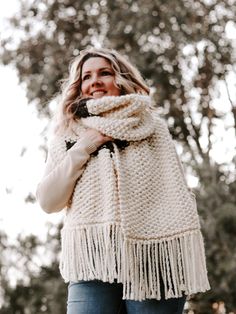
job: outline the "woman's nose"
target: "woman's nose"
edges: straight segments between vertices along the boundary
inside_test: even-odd
[[[94,75],[92,78],[91,84],[92,86],[96,86],[101,84],[101,81],[99,77],[97,76],[99,75]]]

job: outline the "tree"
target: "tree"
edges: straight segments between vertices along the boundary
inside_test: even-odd
[[[11,314],[45,313],[49,314],[60,313],[66,313],[66,286],[59,273],[58,257],[59,255],[59,239],[61,226],[56,227],[49,224],[47,238],[44,243],[35,236],[18,237],[17,243],[4,247],[10,253],[7,260],[4,256],[3,260],[5,268],[21,276],[17,278],[15,286],[10,284],[5,272],[1,272],[1,287],[3,287],[2,296],[4,301],[3,305],[0,309],[1,314]],[[5,234],[4,238],[5,242],[7,238]],[[47,261],[44,260],[47,255]]]
[[[201,295],[197,295],[193,301],[192,307],[195,309],[196,313],[207,314],[212,313],[214,303],[217,309],[220,303],[224,302],[228,313],[236,313],[235,293],[236,289],[235,280],[235,267],[236,251],[233,239],[235,238],[236,232],[236,181],[226,184],[222,174],[217,167],[208,169],[205,167],[200,171],[204,172],[204,178],[200,188],[196,191],[197,195],[198,210],[200,214],[204,235],[208,266],[209,280],[213,290]],[[223,313],[217,311],[213,313]]]
[[[68,0],[62,1],[36,0],[30,3],[23,1],[19,14],[8,20],[12,34],[2,35],[2,47],[0,51],[0,58],[4,64],[13,64],[18,71],[22,83],[26,86],[28,98],[31,104],[37,107],[39,116],[51,114],[48,104],[59,90],[59,81],[67,76],[68,64],[73,56],[78,55],[81,50],[90,45],[101,45],[116,49],[129,56],[132,62],[136,64],[153,89],[153,96],[157,103],[159,112],[166,117],[173,137],[180,143],[183,149],[181,156],[184,162],[199,179],[199,185],[196,190],[206,244],[212,290],[204,296],[200,296],[198,301],[191,305],[196,308],[196,313],[210,313],[212,303],[224,301],[230,310],[236,309],[236,303],[232,295],[235,278],[232,265],[235,260],[235,251],[230,240],[235,234],[235,160],[231,159],[227,164],[218,165],[212,156],[216,139],[215,130],[220,123],[235,133],[236,127],[236,104],[229,87],[229,75],[235,72],[235,54],[233,43],[227,34],[227,29],[234,26],[236,9],[231,0],[177,0],[173,2],[142,0],[103,0],[99,2],[91,0]],[[214,102],[220,95],[222,88],[226,90],[230,107],[228,111],[217,109]]]
[[[169,122],[173,135],[184,143],[191,154],[191,159],[195,164],[199,158],[209,163],[209,153],[213,144],[212,135],[214,131],[214,127],[223,114],[214,108],[212,99],[217,89],[219,80],[226,82],[227,74],[234,69],[235,57],[232,50],[232,42],[226,35],[226,29],[234,20],[236,13],[236,7],[231,5],[231,0],[200,1],[188,0],[179,0],[172,3],[160,1],[132,0],[118,1],[104,0],[100,2],[88,0],[78,1],[73,0],[61,1],[36,0],[31,3],[24,1],[19,15],[12,18],[10,24],[13,34],[17,32],[20,37],[19,43],[15,43],[15,36],[3,37],[1,57],[4,64],[13,63],[18,70],[21,81],[26,83],[29,101],[37,105],[40,114],[49,114],[48,103],[58,90],[58,81],[67,75],[69,62],[73,56],[78,55],[80,50],[88,46],[98,43],[118,50],[129,55],[131,60],[136,63],[144,76],[155,89],[155,98]],[[208,142],[204,147],[201,142],[203,127],[208,127]],[[235,125],[236,109],[232,103],[231,114]]]

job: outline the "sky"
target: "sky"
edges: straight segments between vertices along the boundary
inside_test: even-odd
[[[62,213],[48,215],[44,213],[37,203],[25,203],[25,199],[29,193],[35,194],[36,187],[42,175],[45,162],[45,154],[39,147],[43,142],[41,134],[48,121],[37,118],[35,107],[29,105],[26,97],[24,88],[20,86],[18,77],[16,71],[11,67],[0,66],[0,92],[1,96],[0,105],[0,135],[1,151],[0,174],[0,197],[1,201],[0,214],[0,229],[6,232],[10,238],[14,239],[18,234],[27,235],[31,233],[38,235],[43,238],[46,234],[47,230],[47,223],[58,223],[62,218]],[[0,1],[0,25],[2,30],[3,18],[12,15],[17,10],[19,1],[18,0]]]
[[[9,67],[0,67],[0,76],[1,96],[2,102],[0,108],[0,140],[2,147],[2,153],[0,167],[0,191],[1,195],[0,222],[0,229],[4,230],[13,237],[20,233],[33,233],[40,234],[44,228],[45,222],[49,221],[53,222],[58,220],[60,215],[55,214],[49,215],[43,212],[37,204],[25,203],[25,199],[30,192],[34,194],[38,183],[42,175],[45,162],[45,153],[39,148],[43,141],[41,134],[48,121],[38,119],[33,106],[28,105],[24,90],[19,84],[17,75],[15,71]]]
[[[4,230],[9,236],[13,238],[20,234],[26,235],[32,233],[44,237],[47,232],[47,222],[56,224],[63,219],[63,213],[52,214],[50,215],[44,213],[37,203],[25,203],[25,199],[30,191],[33,195],[43,172],[45,161],[45,156],[43,151],[39,148],[43,141],[41,134],[48,122],[47,120],[39,120],[33,106],[28,104],[24,89],[19,83],[16,71],[10,66],[4,67],[0,65],[0,89],[1,101],[0,108],[0,136],[1,150],[0,175],[0,197],[1,201],[0,214],[0,230]],[[232,128],[225,127],[231,124],[229,116],[225,121],[221,120],[215,132],[217,140],[213,153],[218,162],[228,161],[232,159],[232,154],[236,152],[230,148],[235,147],[235,135]],[[18,8],[19,0],[0,1],[0,27],[4,26],[3,18],[11,16],[16,12]],[[222,93],[221,98],[214,100],[214,105],[220,112],[226,112],[229,108],[230,104],[227,99],[224,85],[218,87]],[[236,81],[235,76],[228,78],[231,90],[235,91]],[[229,28],[229,35],[234,39],[236,38],[235,31],[231,32]],[[232,97],[236,95],[232,92]]]

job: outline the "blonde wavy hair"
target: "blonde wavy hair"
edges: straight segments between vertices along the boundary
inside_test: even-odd
[[[149,87],[148,87],[137,68],[130,63],[127,59],[115,50],[90,48],[81,51],[79,55],[73,59],[69,66],[69,74],[68,78],[62,81],[61,92],[59,95],[59,110],[57,113],[56,126],[55,131],[58,132],[67,130],[71,130],[72,126],[76,119],[73,112],[74,105],[82,98],[81,89],[81,82],[82,80],[81,76],[83,64],[90,58],[95,57],[101,57],[106,59],[110,63],[115,75],[115,83],[120,90],[122,95],[134,93],[148,95],[150,91]]]

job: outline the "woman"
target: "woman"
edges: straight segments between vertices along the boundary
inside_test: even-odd
[[[128,314],[139,313],[151,313],[182,314],[186,296],[209,289],[205,262],[204,249],[194,196],[188,189],[175,149],[166,125],[151,109],[151,101],[148,88],[137,69],[115,50],[91,49],[82,52],[71,64],[69,77],[62,87],[60,112],[54,138],[50,143],[45,173],[37,189],[37,197],[42,208],[49,213],[60,211],[64,208],[66,212],[62,236],[62,251],[60,263],[60,270],[65,282],[69,282],[68,293],[68,314],[91,313],[121,313],[125,310]]]

